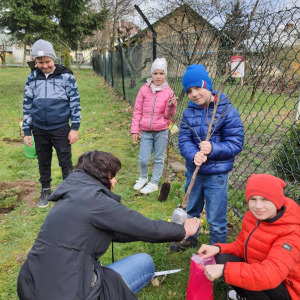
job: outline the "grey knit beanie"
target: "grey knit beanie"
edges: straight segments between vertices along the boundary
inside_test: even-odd
[[[54,51],[53,46],[50,42],[40,39],[33,44],[32,49],[32,56],[34,60],[38,57],[42,57],[46,56],[52,58],[54,61],[56,58],[56,56]]]

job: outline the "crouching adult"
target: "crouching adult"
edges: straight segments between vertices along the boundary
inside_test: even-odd
[[[154,264],[152,258],[147,254],[138,254],[130,256],[104,267],[98,260],[107,250],[111,242],[124,242],[141,241],[155,243],[174,241],[180,241],[186,236],[193,235],[198,229],[199,221],[195,219],[186,220],[184,226],[164,221],[157,221],[151,220],[121,204],[120,201],[121,197],[111,192],[117,181],[115,177],[121,166],[119,159],[108,153],[96,151],[90,151],[80,156],[76,167],[76,171],[70,174],[56,189],[49,199],[56,202],[48,214],[19,274],[18,281],[18,295],[21,300],[95,300],[138,299],[135,295],[140,290],[154,277]]]
[[[226,283],[230,284],[234,289],[228,293],[228,299],[271,300],[300,300],[300,209],[297,203],[283,195],[285,184],[281,179],[268,174],[254,174],[248,180],[245,193],[250,210],[245,215],[242,225],[242,229],[235,242],[228,244],[202,245],[198,252],[206,257],[215,256],[217,265],[205,267],[205,273],[208,279],[212,281],[223,276]]]

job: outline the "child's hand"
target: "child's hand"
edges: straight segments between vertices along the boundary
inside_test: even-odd
[[[208,280],[213,281],[218,278],[220,278],[223,274],[224,264],[217,264],[215,265],[207,265],[205,268],[205,272],[204,272]]]
[[[202,141],[200,144],[199,149],[200,147],[200,152],[201,152],[206,155],[210,154],[212,150],[212,146],[210,142],[208,141]]]
[[[177,98],[174,94],[170,99],[169,101],[169,105],[173,105],[173,106],[177,104],[178,96]]]
[[[32,147],[32,137],[30,136],[25,136],[24,139],[27,146]]]
[[[71,144],[75,143],[78,139],[78,131],[76,130],[71,130],[68,137],[69,140],[69,144]]]
[[[138,142],[138,134],[132,134],[132,139],[135,144]]]
[[[198,151],[194,157],[194,162],[196,166],[201,166],[205,161],[206,163],[207,157],[204,153],[199,151],[199,153]]]
[[[198,251],[198,253],[199,255],[204,254],[200,257],[203,259],[208,258],[214,256],[220,252],[220,248],[219,247],[205,244],[202,244],[202,245]]]

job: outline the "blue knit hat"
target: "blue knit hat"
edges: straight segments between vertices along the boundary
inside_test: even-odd
[[[187,90],[191,87],[197,87],[204,88],[210,91],[212,91],[212,81],[208,74],[208,73],[203,65],[199,64],[200,65],[190,65],[186,70],[182,78],[182,83],[186,93],[187,93]]]

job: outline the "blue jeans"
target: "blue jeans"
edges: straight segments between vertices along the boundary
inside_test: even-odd
[[[145,253],[141,253],[126,257],[106,266],[108,268],[112,269],[121,275],[127,283],[134,294],[138,293],[138,292],[150,282],[154,276],[155,268],[153,260],[151,256]]]
[[[206,212],[207,220],[210,226],[210,244],[212,245],[216,243],[227,243],[227,221],[226,217],[227,211],[227,204],[228,198],[227,191],[228,173],[210,174],[200,174],[198,173],[195,180],[194,185],[191,191],[186,209],[189,218],[195,217],[199,218],[204,206],[204,198],[206,202]],[[187,170],[186,175],[186,179],[185,192],[186,192],[191,180],[193,173]],[[198,237],[198,231],[193,237]]]
[[[164,155],[166,150],[166,146],[168,138],[169,129],[164,130],[160,131],[155,132],[155,131],[150,132],[144,131],[142,133],[139,157],[140,177],[145,179],[148,178],[148,167],[151,157],[152,152],[154,152],[154,167],[152,175],[151,182],[158,185],[159,180],[162,175],[164,164]]]

